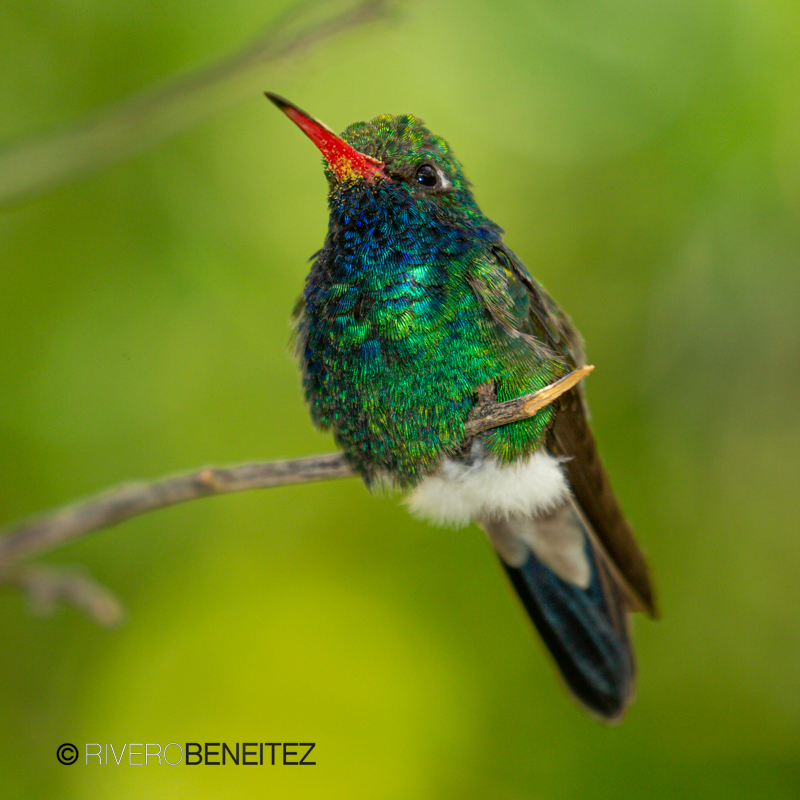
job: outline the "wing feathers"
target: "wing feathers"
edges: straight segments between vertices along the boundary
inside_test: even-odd
[[[613,565],[619,572],[636,602],[631,604],[632,610],[644,610],[657,617],[657,602],[646,559],[638,546],[617,502],[588,424],[580,390],[576,387],[559,398],[554,424],[549,434],[548,448],[553,454],[569,458],[563,464],[576,501]]]

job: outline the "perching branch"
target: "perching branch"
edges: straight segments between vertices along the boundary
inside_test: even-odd
[[[166,138],[241,100],[262,94],[266,76],[265,67],[279,64],[345,31],[387,16],[393,0],[361,0],[344,5],[308,0],[287,11],[257,40],[211,65],[143,92],[61,130],[0,148],[0,208],[25,200],[77,177],[102,169],[155,145]]]
[[[72,569],[19,565],[23,559],[54,549],[96,530],[116,524],[149,511],[211,495],[348,477],[355,474],[341,453],[285,461],[253,463],[224,468],[205,467],[193,472],[146,482],[124,484],[100,495],[0,529],[0,582],[26,590],[35,609],[48,612],[59,600],[66,600],[83,609],[96,621],[105,625],[114,625],[123,617],[119,604],[111,594],[87,575]],[[493,385],[480,387],[478,404],[465,425],[465,440],[490,429],[532,416],[578,383],[593,370],[594,366],[583,366],[537,392],[502,403],[495,402]]]
[[[489,429],[532,416],[539,410],[550,404],[562,394],[571,389],[595,369],[593,365],[584,365],[568,374],[559,380],[534,393],[500,403],[483,401],[479,406],[478,412],[472,415],[465,425],[465,438],[470,438]]]
[[[348,477],[355,475],[343,455],[338,453],[287,461],[253,463],[224,468],[206,467],[191,473],[158,479],[150,482],[124,484],[103,494],[0,529],[0,567],[30,556],[54,549],[95,530],[113,525],[144,513],[179,503],[218,494]],[[482,405],[480,412],[465,424],[465,437],[469,438],[490,429],[531,416],[574,386],[593,370],[594,366],[584,366],[535,393],[501,403],[489,402]]]
[[[205,467],[193,472],[145,482],[123,484],[107,492],[0,530],[0,568],[14,561],[54,549],[93,531],[116,524],[149,511],[212,495],[353,476],[352,471],[342,455],[338,453],[295,460],[244,464],[225,468]]]

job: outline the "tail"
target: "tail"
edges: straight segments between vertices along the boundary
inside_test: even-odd
[[[536,628],[550,651],[565,682],[576,698],[589,711],[610,722],[620,719],[633,697],[635,670],[633,654],[629,638],[626,601],[605,555],[600,549],[581,514],[571,500],[548,516],[536,519],[520,517],[482,522],[518,595]]]

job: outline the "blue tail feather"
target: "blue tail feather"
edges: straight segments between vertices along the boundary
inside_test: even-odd
[[[616,719],[623,713],[631,698],[634,676],[633,658],[622,613],[622,625],[616,626],[611,622],[615,615],[608,603],[620,603],[618,596],[609,597],[609,590],[617,594],[612,582],[602,581],[595,556],[591,554],[593,573],[590,587],[583,589],[560,578],[531,553],[525,563],[518,567],[511,566],[500,560],[536,628],[553,656],[566,683],[579,700],[589,709],[609,720]]]

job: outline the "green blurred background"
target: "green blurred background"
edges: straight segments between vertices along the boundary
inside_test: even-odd
[[[640,679],[637,699],[622,726],[610,730],[585,717],[564,695],[479,529],[435,530],[410,518],[397,498],[371,498],[355,479],[218,497],[144,516],[53,553],[47,562],[84,565],[126,604],[126,622],[104,630],[71,608],[41,619],[10,589],[0,594],[0,795],[4,798],[251,798],[797,798],[800,794],[800,517],[797,510],[800,469],[800,10],[794,0],[538,0],[534,2],[406,2],[386,22],[356,30],[264,74],[262,88],[281,93],[337,129],[380,113],[414,112],[454,145],[484,211],[507,230],[507,241],[577,322],[597,372],[586,382],[597,435],[618,492],[655,569],[664,619],[636,621]],[[288,345],[290,312],[326,226],[325,184],[317,152],[290,122],[255,91],[252,98],[137,157],[0,214],[0,518],[8,521],[117,483],[207,464],[300,456],[334,449],[309,423]],[[157,3],[126,0],[5,1],[0,6],[0,136],[7,141],[52,128],[241,46],[280,10],[262,2]],[[315,767],[60,766],[54,749],[63,743],[316,741]]]

